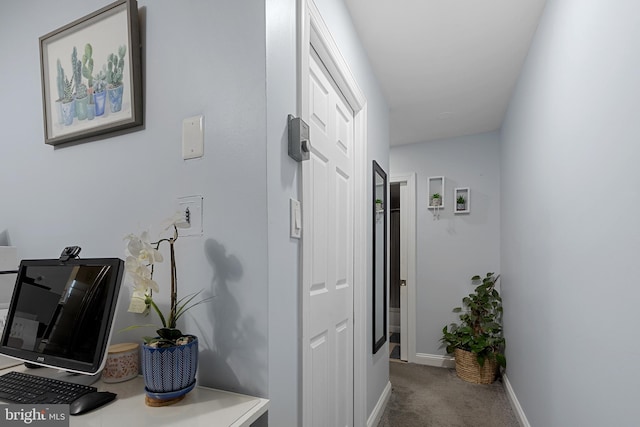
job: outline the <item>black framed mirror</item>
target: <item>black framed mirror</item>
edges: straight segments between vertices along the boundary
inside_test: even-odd
[[[372,270],[373,298],[373,321],[372,325],[373,337],[373,353],[375,354],[383,345],[386,341],[387,337],[387,223],[387,175],[380,165],[375,161],[373,161],[373,195],[372,199],[373,203],[372,209],[373,221],[373,246]]]

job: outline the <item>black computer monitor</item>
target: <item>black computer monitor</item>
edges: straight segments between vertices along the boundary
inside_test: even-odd
[[[75,373],[94,375],[102,370],[105,363],[119,291],[124,271],[124,262],[118,258],[72,259],[65,261],[57,259],[35,260],[23,260],[20,265],[0,344],[0,353],[29,363]]]

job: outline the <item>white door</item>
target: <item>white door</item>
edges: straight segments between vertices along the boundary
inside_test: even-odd
[[[303,307],[305,311],[303,325],[303,394],[305,410],[303,414],[305,427],[340,427],[353,425],[353,314],[354,176],[354,136],[353,111],[343,98],[312,48],[309,60],[309,92],[308,119],[311,149],[310,160],[303,162]]]
[[[400,188],[400,279],[406,285],[400,287],[401,325],[401,350],[400,359],[416,364],[416,282],[416,175],[413,173],[408,175],[392,175],[390,180],[391,184],[398,184]]]
[[[408,361],[408,295],[407,284],[408,276],[407,253],[408,249],[407,234],[407,222],[408,218],[407,199],[407,182],[401,182],[399,186],[400,188],[400,359],[404,361]]]

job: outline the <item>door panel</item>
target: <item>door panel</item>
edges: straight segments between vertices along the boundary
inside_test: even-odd
[[[313,412],[313,427],[319,427],[325,426],[321,423],[323,414],[329,409],[329,396],[327,392],[328,388],[327,382],[329,370],[329,362],[327,340],[327,334],[323,333],[316,337],[312,338],[310,343],[312,364],[314,368],[312,375],[311,399],[313,403],[312,407]]]
[[[407,282],[408,278],[407,257],[408,246],[407,231],[408,210],[407,207],[407,184],[404,182],[400,184],[400,279],[401,279],[400,294],[400,359],[404,361],[408,361],[408,297]]]
[[[335,88],[326,71],[313,52],[309,60],[309,116],[311,151],[309,161],[303,163],[303,223],[305,227],[303,239],[303,256],[304,260],[303,281],[305,292],[303,306],[308,312],[308,325],[303,326],[303,339],[309,348],[307,361],[303,360],[303,377],[312,379],[312,410],[307,412],[304,425],[334,427],[353,426],[353,243],[354,239],[353,222],[353,174],[354,166],[353,151],[354,135],[353,112]]]

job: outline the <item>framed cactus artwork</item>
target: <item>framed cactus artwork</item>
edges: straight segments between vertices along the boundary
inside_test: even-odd
[[[55,145],[73,142],[85,142],[143,128],[143,111],[140,38],[138,20],[138,9],[136,0],[120,0],[40,37],[40,53],[45,144]]]

